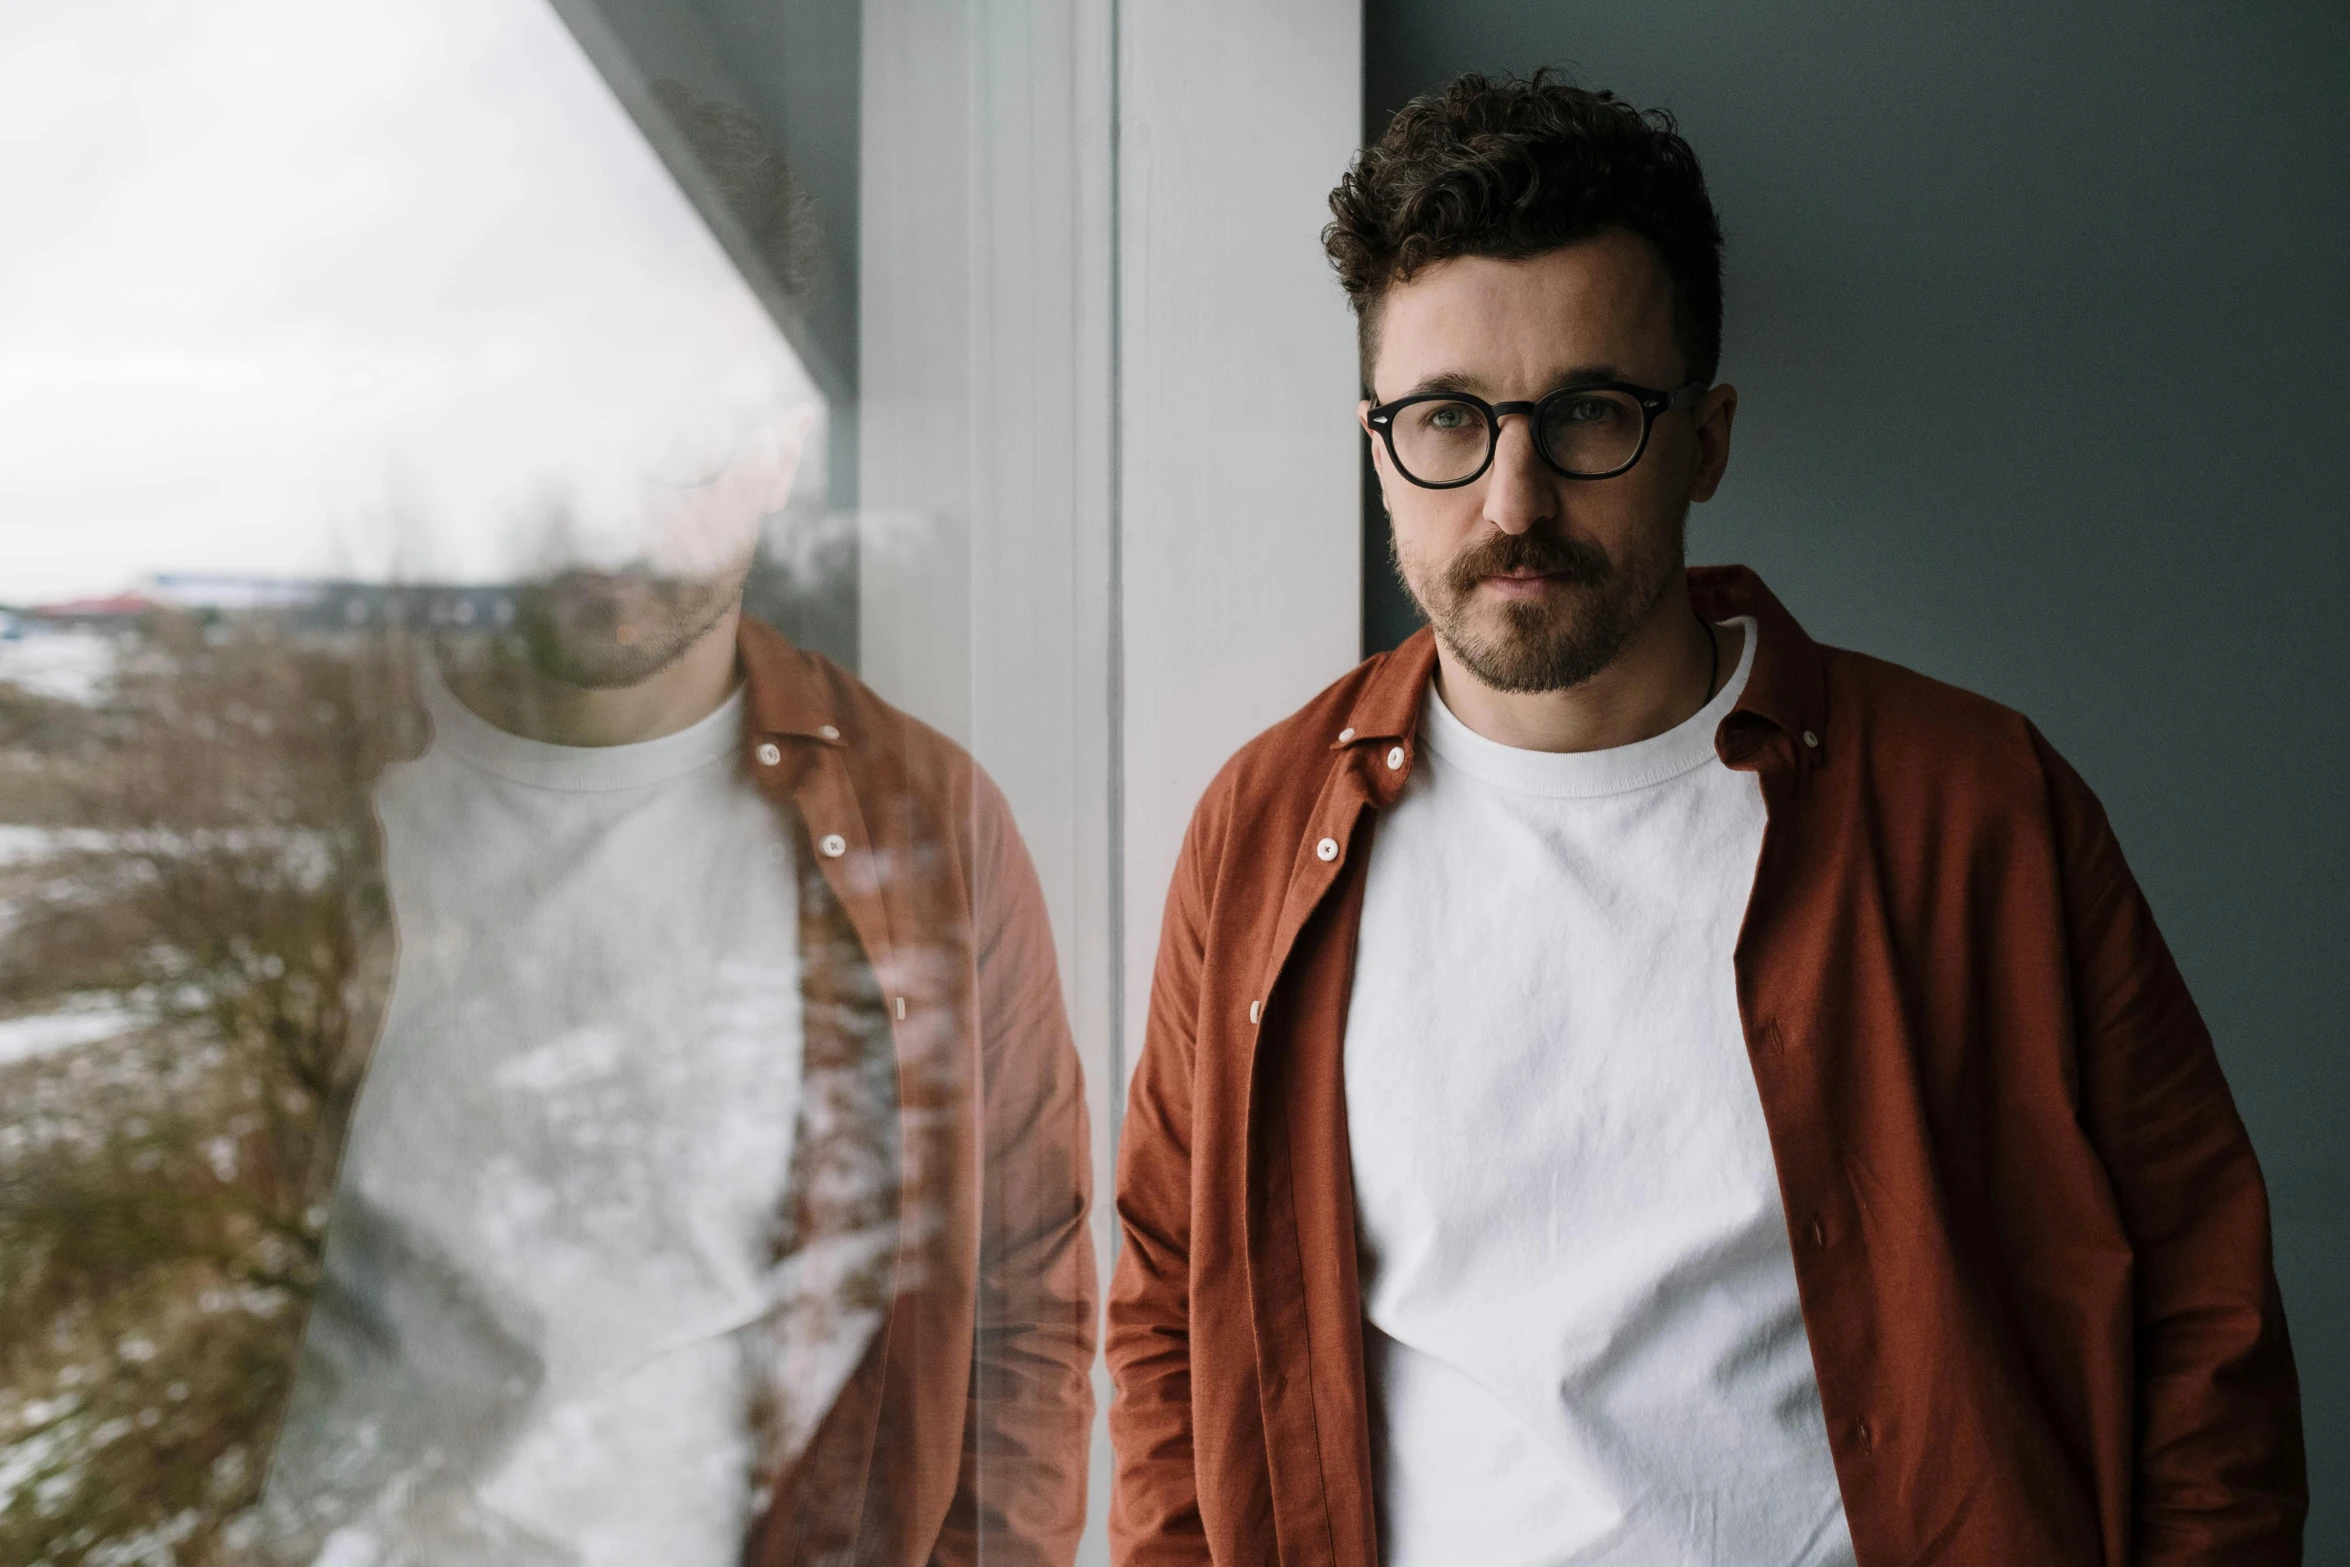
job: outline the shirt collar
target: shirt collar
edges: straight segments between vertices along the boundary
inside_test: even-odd
[[[841,746],[849,718],[830,668],[793,645],[783,634],[745,614],[740,621],[737,650],[744,673],[749,726],[757,734],[803,738],[829,746]]]
[[[1825,668],[1820,648],[1749,567],[1730,565],[1691,568],[1688,573],[1690,596],[1698,612],[1713,623],[1742,614],[1756,619],[1758,644],[1753,669],[1733,714],[1752,714],[1799,742],[1795,754],[1817,762],[1829,744]]]
[[[1795,754],[1817,761],[1828,743],[1824,671],[1819,648],[1750,568],[1735,565],[1694,567],[1687,571],[1689,593],[1697,611],[1712,623],[1749,615],[1756,621],[1758,645],[1748,683],[1731,715],[1752,714],[1799,741]],[[1396,649],[1371,676],[1351,709],[1337,749],[1379,741],[1408,741],[1415,738],[1421,703],[1436,664],[1436,645],[1432,631],[1424,627]]]

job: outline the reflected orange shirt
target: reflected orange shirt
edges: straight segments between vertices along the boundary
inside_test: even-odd
[[[1067,1567],[1082,1527],[1091,1429],[1096,1290],[1088,1217],[1090,1157],[1081,1071],[1067,1025],[1043,892],[1003,796],[960,746],[884,702],[853,676],[746,617],[739,644],[747,691],[746,763],[759,787],[803,829],[801,924],[809,1066],[856,1060],[860,1031],[879,1021],[895,1074],[898,1248],[879,1290],[888,1307],[882,1331],[805,1446],[766,1487],[770,1502],[743,1555],[747,1567],[842,1561],[911,1567],[990,1563]],[[801,1192],[791,1227],[809,1247],[829,1229],[818,1192]]]

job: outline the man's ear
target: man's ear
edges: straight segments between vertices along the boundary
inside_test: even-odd
[[[755,434],[750,443],[764,464],[764,503],[766,512],[780,511],[788,501],[821,410],[814,401],[788,411]]]
[[[1692,501],[1701,503],[1712,499],[1723,478],[1729,461],[1732,429],[1738,401],[1737,388],[1724,382],[1711,388],[1691,411],[1696,440],[1696,458],[1691,495]]]
[[[1378,497],[1383,515],[1392,515],[1387,500],[1387,487],[1390,480],[1389,455],[1382,440],[1373,432],[1368,422],[1368,414],[1374,404],[1367,395],[1357,405],[1358,424],[1368,441],[1377,483]]]

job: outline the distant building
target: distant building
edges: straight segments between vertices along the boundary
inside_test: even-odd
[[[83,627],[97,629],[131,628],[163,607],[158,600],[136,591],[111,596],[83,598],[29,606],[23,612],[23,618],[36,625],[52,627]]]
[[[140,585],[157,602],[200,616],[266,621],[288,630],[319,632],[349,631],[398,626],[422,629],[504,626],[514,619],[513,588],[507,585],[391,584],[329,579],[283,579],[191,574],[156,574]]]
[[[398,626],[417,629],[492,628],[509,625],[515,617],[514,587],[501,584],[389,584],[327,579],[252,578],[221,575],[157,574],[118,594],[19,606],[0,612],[0,638],[37,630],[72,629],[134,631],[159,612],[177,612],[209,622],[241,622],[300,632],[350,631]]]

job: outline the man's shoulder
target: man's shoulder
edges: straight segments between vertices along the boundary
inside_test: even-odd
[[[1408,648],[1372,655],[1321,690],[1296,709],[1246,742],[1224,763],[1204,792],[1194,820],[1204,825],[1238,818],[1271,825],[1310,813],[1331,768],[1350,741],[1386,737],[1351,732],[1376,691],[1391,687],[1409,658]],[[1399,738],[1408,735],[1417,713],[1416,692],[1402,725],[1387,724]]]
[[[2026,714],[1996,699],[1870,654],[1823,645],[1820,650],[1827,692],[1831,740],[1840,738],[1866,770],[1876,794],[1998,816],[2018,811],[2037,818],[2049,811],[2052,795],[2088,799],[2086,787]]]
[[[760,731],[838,747],[852,776],[869,788],[885,783],[911,796],[963,804],[975,792],[991,805],[996,791],[963,745],[939,729],[890,702],[857,675],[821,653],[797,646],[779,631],[746,615],[740,632],[739,649],[749,693],[747,721]]]
[[[1891,725],[1898,734],[1918,733],[1988,744],[2008,743],[2028,720],[2018,711],[1990,697],[1866,652],[1822,644],[1819,648],[1833,719],[1857,716],[1873,727]]]
[[[2025,716],[1998,701],[1871,654],[1815,642],[1750,567],[1727,565],[1690,568],[1689,588],[1701,614],[1712,621],[1741,615],[1754,619],[1762,643],[1747,701],[1793,732],[1816,723],[1827,763],[1858,760],[1874,772],[1916,765],[1973,773],[2037,788],[2038,755],[2046,746]]]

